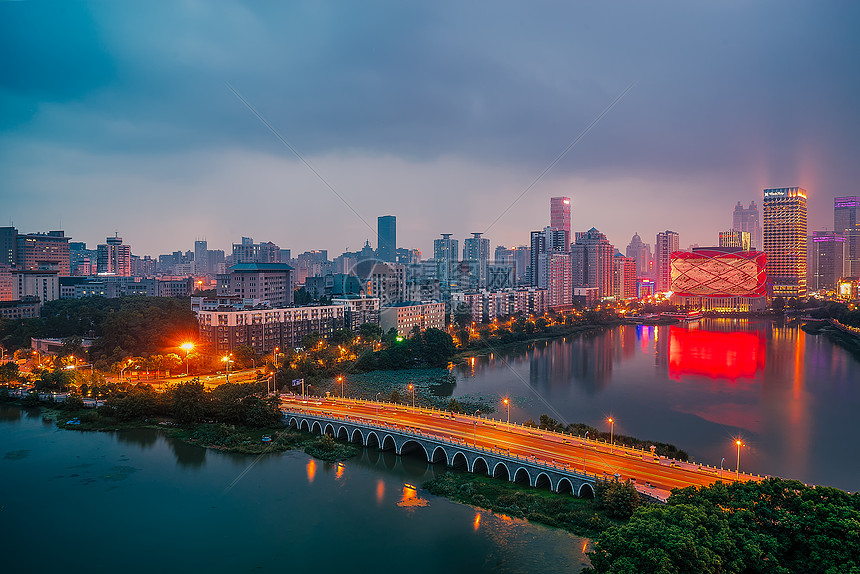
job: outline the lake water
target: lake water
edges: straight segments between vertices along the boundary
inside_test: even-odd
[[[60,430],[34,412],[0,404],[0,519],[5,549],[2,571],[8,573],[56,570],[64,572],[351,572],[358,573],[404,569],[411,573],[468,572],[578,572],[586,561],[587,540],[560,531],[456,504],[414,488],[443,470],[420,460],[372,450],[339,465],[315,460],[299,451],[255,457],[207,450],[166,438],[152,430],[93,433]]]
[[[779,476],[856,491],[860,489],[860,449],[857,437],[860,420],[860,361],[822,336],[808,335],[795,326],[781,326],[771,321],[725,320],[708,319],[682,326],[622,326],[593,334],[546,342],[477,358],[459,369],[454,396],[481,395],[497,403],[496,418],[507,417],[500,398],[512,396],[511,420],[521,422],[544,413],[564,422],[582,422],[609,431],[608,416],[615,419],[614,433],[675,444],[688,451],[695,460],[719,466],[724,457],[726,469],[737,466],[736,438],[742,439],[741,470]]]

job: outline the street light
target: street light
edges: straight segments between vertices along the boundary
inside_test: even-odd
[[[379,412],[379,398],[381,393],[377,392],[379,393],[376,393],[376,414],[377,422],[378,424]]]
[[[475,418],[476,417],[473,421],[473,439],[475,448],[477,448],[476,433],[477,422],[477,418],[480,414],[480,410],[476,410],[474,414]]]
[[[194,348],[194,344],[191,342],[185,342],[179,347],[186,351],[186,376],[190,376],[189,361],[189,355],[190,351]]]
[[[506,405],[507,409],[507,424],[511,423],[510,422],[510,402],[509,400],[506,396],[503,400],[503,403]]]
[[[226,382],[230,383],[229,382],[230,363],[232,362],[230,359],[229,355],[225,355],[222,359],[222,361],[226,363],[227,371],[226,378]]]
[[[721,480],[723,476],[723,465],[725,461],[725,457],[723,457],[721,461],[720,474]]]
[[[737,451],[737,463],[736,476],[736,480],[739,480],[739,468],[740,454],[740,450],[742,445],[742,441],[738,439],[737,441],[736,439]]]
[[[608,420],[611,426],[610,435],[610,449],[611,453],[613,451],[613,447],[614,441],[613,442],[614,428],[614,420],[611,416]]]
[[[341,385],[341,392],[342,390],[341,397],[344,398],[344,380],[343,376],[339,376],[338,375],[337,380]]]
[[[412,393],[412,406],[414,409],[415,405],[415,388],[413,384],[409,384],[408,387],[408,391],[409,389]]]
[[[123,374],[126,369],[133,363],[133,359],[129,359],[127,363],[124,367],[121,368],[120,377],[120,383],[124,382],[123,381]]]

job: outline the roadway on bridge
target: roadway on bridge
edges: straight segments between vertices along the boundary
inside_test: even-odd
[[[493,450],[502,455],[509,454],[532,459],[538,462],[557,464],[572,470],[611,477],[617,474],[622,479],[634,479],[638,490],[645,492],[652,488],[655,494],[664,499],[672,488],[709,485],[719,480],[730,481],[762,480],[760,476],[742,473],[736,478],[736,472],[663,458],[654,458],[651,453],[596,441],[509,424],[491,419],[459,415],[434,410],[348,399],[305,399],[295,396],[282,396],[282,407],[289,411],[345,418],[357,423],[373,423],[390,425],[400,430],[414,429],[449,442]]]

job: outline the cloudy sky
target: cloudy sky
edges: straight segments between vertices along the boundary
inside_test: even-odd
[[[711,2],[235,2],[209,1],[0,2],[0,223],[28,232],[60,228],[92,248],[117,231],[139,256],[192,248],[196,237],[226,251],[244,235],[299,252],[320,247],[334,254],[375,241],[376,216],[393,213],[398,218],[398,247],[418,247],[427,258],[439,233],[487,232],[493,246],[527,243],[529,231],[548,225],[550,196],[571,196],[575,231],[597,226],[622,251],[635,231],[651,244],[657,231],[671,229],[681,233],[681,246],[715,243],[717,231],[730,227],[735,202],[760,201],[762,188],[800,185],[808,189],[810,230],[832,228],[833,197],[859,194],[860,170],[860,35],[855,32],[860,10],[853,2]],[[525,194],[530,185],[574,141],[575,145]]]

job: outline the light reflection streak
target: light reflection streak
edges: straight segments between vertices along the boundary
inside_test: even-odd
[[[315,461],[312,457],[308,462],[307,467],[306,466],[308,480],[311,485],[314,480],[316,472],[316,465]]]
[[[378,479],[376,487],[376,496],[377,504],[381,504],[383,501],[385,490],[385,484],[382,479]]]

